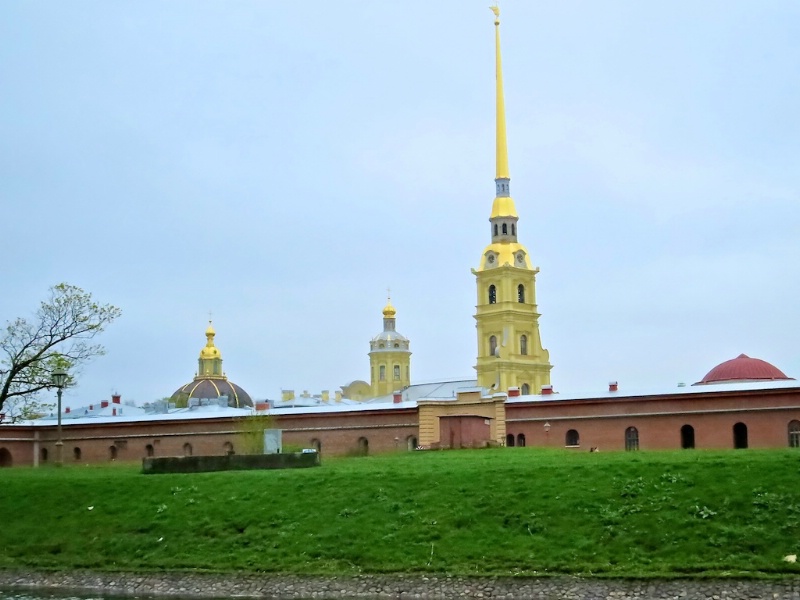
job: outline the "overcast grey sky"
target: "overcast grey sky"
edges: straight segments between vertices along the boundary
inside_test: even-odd
[[[78,388],[67,390],[66,403],[93,402],[115,391],[139,403],[168,395],[193,377],[210,310],[228,376],[258,398],[277,398],[282,387],[317,392],[368,377],[368,340],[382,329],[381,312],[390,285],[400,331],[412,340],[412,381],[473,376],[476,357],[474,268],[489,238],[488,218],[494,193],[494,73],[492,16],[485,0],[413,1],[18,1],[0,2],[0,201],[3,210],[0,321],[30,315],[51,285],[66,280],[123,309],[123,317],[101,337],[109,353],[85,368]],[[602,390],[611,379],[624,388],[668,388],[696,381],[717,363],[743,353],[770,361],[791,376],[800,377],[800,267],[800,4],[795,0],[541,2],[509,0],[500,4],[512,191],[520,216],[520,238],[541,270],[537,283],[542,341],[551,352],[553,384],[558,391]]]

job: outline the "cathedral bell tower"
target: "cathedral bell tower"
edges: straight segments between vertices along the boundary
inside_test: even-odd
[[[396,331],[396,311],[389,298],[383,312],[383,331],[372,339],[370,343],[370,366],[372,397],[386,396],[410,386],[410,355],[409,340]]]
[[[539,394],[541,386],[550,384],[549,352],[541,345],[535,291],[535,278],[540,269],[532,266],[527,250],[518,240],[518,216],[510,190],[499,29],[499,8],[494,5],[495,22],[496,82],[496,194],[489,219],[491,242],[484,250],[479,267],[472,270],[477,282],[477,309],[475,317],[477,323],[478,351],[476,368],[479,386],[496,391],[506,391],[511,387],[519,387],[522,394]]]

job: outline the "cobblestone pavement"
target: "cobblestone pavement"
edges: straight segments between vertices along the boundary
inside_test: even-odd
[[[19,590],[65,591],[122,596],[164,596],[192,598],[349,599],[409,599],[432,600],[468,599],[605,600],[800,600],[800,579],[795,578],[770,581],[718,580],[601,580],[560,577],[546,578],[474,578],[439,576],[394,576],[312,577],[248,574],[149,573],[145,574],[122,573],[68,572],[44,573],[0,570],[0,588]]]

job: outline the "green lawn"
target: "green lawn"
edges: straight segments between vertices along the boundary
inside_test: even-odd
[[[0,567],[153,570],[265,571],[308,574],[342,574],[398,572],[491,575],[541,575],[567,573],[589,576],[762,575],[800,573],[800,565],[783,561],[785,555],[800,554],[800,451],[772,451],[592,453],[512,448],[470,451],[420,452],[372,457],[324,460],[322,468],[279,471],[248,471],[186,475],[140,475],[138,465],[16,469],[0,471]]]

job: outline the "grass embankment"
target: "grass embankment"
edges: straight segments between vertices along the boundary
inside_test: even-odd
[[[426,452],[324,461],[322,468],[299,470],[143,476],[137,466],[79,467],[5,470],[0,475],[0,567],[133,570],[178,569],[266,571],[308,574],[354,574],[368,572],[431,572],[479,575],[539,575],[561,573],[626,576],[799,574],[800,565],[784,561],[783,556],[800,553],[800,453],[788,451],[629,453],[574,453],[521,448],[451,452]]]

